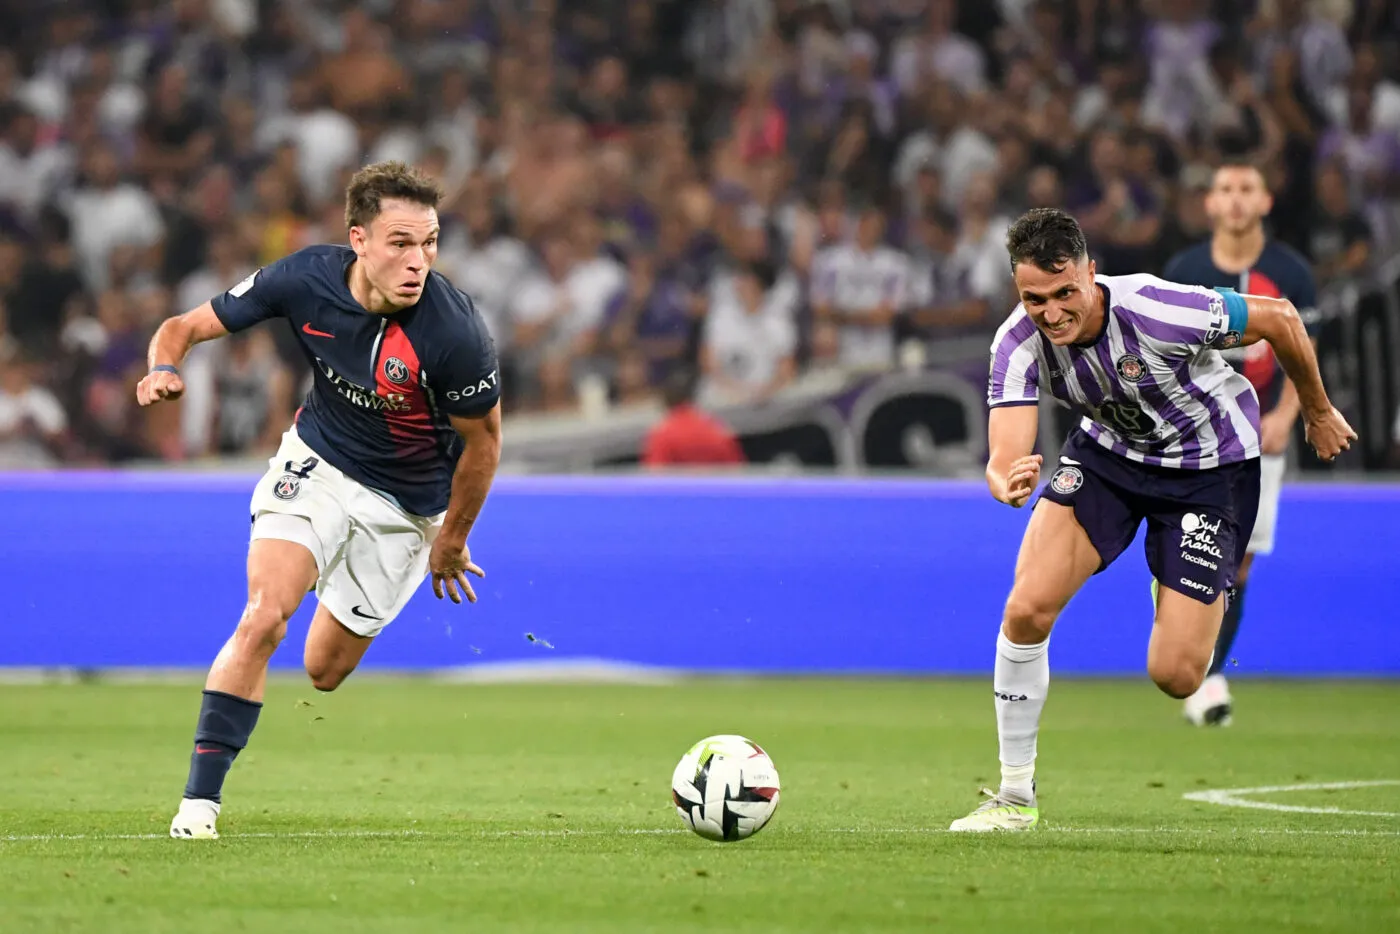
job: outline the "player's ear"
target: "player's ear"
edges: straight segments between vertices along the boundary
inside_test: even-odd
[[[364,227],[357,225],[351,227],[348,232],[349,242],[352,248],[359,257],[365,256],[367,245],[367,233]]]

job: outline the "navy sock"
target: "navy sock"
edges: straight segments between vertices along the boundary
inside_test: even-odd
[[[222,785],[237,754],[245,747],[257,721],[262,704],[217,691],[204,690],[184,797],[220,801]]]
[[[1237,636],[1243,613],[1245,584],[1241,583],[1234,588],[1233,596],[1225,613],[1217,640],[1214,657],[1208,671],[1209,675],[1220,674],[1228,663],[1233,644]]]

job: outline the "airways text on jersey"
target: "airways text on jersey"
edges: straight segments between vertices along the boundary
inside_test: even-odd
[[[323,246],[304,249],[269,266],[212,301],[215,312],[231,332],[272,317],[286,317],[314,369],[314,385],[297,419],[298,432],[307,445],[354,480],[393,496],[407,511],[428,517],[444,510],[449,499],[452,472],[463,445],[451,424],[452,417],[482,417],[498,402],[500,391],[494,345],[470,299],[439,274],[431,273],[418,304],[392,315],[372,315],[355,301],[345,281],[355,255],[348,247]]]

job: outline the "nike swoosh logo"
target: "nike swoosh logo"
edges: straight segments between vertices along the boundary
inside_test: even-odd
[[[352,607],[352,613],[356,616],[365,619],[377,621],[382,621],[382,618],[362,612],[359,605]]]
[[[204,747],[196,745],[195,750],[197,754],[205,754],[222,752],[223,750],[217,747]]]
[[[1077,466],[1081,465],[1079,461],[1066,457],[1062,457],[1061,462],[1067,465]]]
[[[313,336],[327,338],[335,338],[332,333],[321,331],[313,328],[308,322],[304,324],[302,329],[304,333]]]

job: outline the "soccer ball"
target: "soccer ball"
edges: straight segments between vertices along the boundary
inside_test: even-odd
[[[761,830],[772,817],[779,803],[780,783],[776,768],[766,752],[750,739],[736,735],[714,735],[699,741],[682,757],[672,776],[672,797],[679,815],[687,827],[706,839],[719,842],[731,842],[746,839]]]

